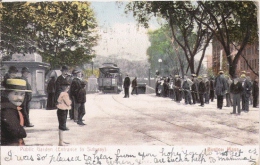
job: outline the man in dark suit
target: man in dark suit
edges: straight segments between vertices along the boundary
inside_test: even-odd
[[[55,77],[53,74],[50,78],[50,79],[47,86],[47,95],[48,93],[47,100],[47,105],[46,110],[51,110],[56,109],[55,100]]]
[[[222,109],[223,105],[223,100],[224,96],[226,93],[227,88],[227,84],[223,73],[224,73],[223,71],[219,71],[219,75],[215,78],[215,90],[217,97],[217,107],[218,109]]]
[[[204,107],[204,95],[206,91],[205,81],[204,83],[205,79],[203,80],[204,79],[200,76],[198,77],[199,83],[198,88],[200,103],[201,103],[200,106]]]
[[[81,74],[82,76],[81,70],[77,69],[75,69],[74,72],[76,76],[72,81],[70,88],[70,97],[71,97],[74,104],[73,110],[74,108],[74,113],[73,118],[74,116],[74,122],[77,122],[78,124],[78,110],[80,106],[80,103],[78,101],[78,94],[81,88],[82,81],[81,78]]]
[[[242,110],[247,113],[248,111],[249,113],[249,101],[251,94],[251,90],[252,86],[251,82],[247,79],[246,80],[246,75],[244,74],[242,74],[241,77],[243,90],[242,95]]]
[[[175,80],[176,78],[175,84],[175,88],[176,102],[179,103],[180,103],[181,99],[181,90],[180,92],[181,86],[181,80],[179,75],[175,75]]]
[[[253,107],[256,108],[258,107],[258,101],[259,93],[258,78],[256,78],[253,83],[252,89],[253,103]]]
[[[129,92],[130,82],[130,78],[128,76],[127,74],[124,80],[124,85],[123,83],[125,95],[124,98],[129,98]]]
[[[137,96],[138,95],[137,86],[137,77],[135,77],[135,78],[132,82],[132,88],[133,88],[131,93],[133,96],[134,90]]]
[[[61,84],[66,81],[66,77],[68,76],[68,67],[66,66],[62,66],[61,70],[62,74],[58,77],[55,83],[56,90],[55,93],[55,99],[56,97],[55,101],[57,104],[57,100],[59,96],[59,94],[60,94],[62,90],[62,86]]]

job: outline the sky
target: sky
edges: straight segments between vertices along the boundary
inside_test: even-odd
[[[98,56],[102,56],[117,55],[118,58],[125,58],[131,60],[146,60],[147,58],[146,51],[150,44],[147,33],[148,29],[146,29],[140,26],[140,27],[137,26],[137,22],[131,14],[124,14],[124,6],[128,2],[123,2],[125,4],[119,8],[115,1],[92,1],[91,5],[95,13],[100,30],[99,31],[101,38],[99,42],[97,47],[95,47],[96,53]],[[154,30],[160,27],[155,19],[149,22],[149,29]],[[211,46],[207,49],[206,54],[212,54],[212,50]],[[197,60],[201,59],[199,53],[196,57]],[[204,66],[206,63],[206,58],[204,58]]]
[[[114,55],[118,55],[118,58],[125,58],[131,60],[146,60],[147,58],[146,51],[150,44],[147,33],[147,29],[137,26],[137,23],[131,14],[124,14],[124,7],[119,8],[115,1],[105,2],[91,2],[91,5],[96,15],[97,21],[100,29],[98,33],[102,36],[96,48],[95,46],[96,54],[103,56]],[[154,21],[150,25],[150,29],[154,30],[160,26]],[[126,4],[126,2],[123,3]]]

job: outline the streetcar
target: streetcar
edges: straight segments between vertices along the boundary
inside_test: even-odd
[[[102,67],[99,68],[98,87],[99,91],[101,91],[104,93],[120,93],[122,90],[122,75],[120,71],[120,69],[116,64],[112,63],[104,63],[103,62]]]

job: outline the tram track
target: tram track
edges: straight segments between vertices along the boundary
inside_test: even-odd
[[[228,140],[207,134],[201,132],[194,129],[177,124],[174,123],[169,121],[162,120],[162,119],[152,115],[145,113],[144,113],[141,111],[128,106],[124,104],[119,101],[113,96],[112,95],[113,100],[127,108],[131,110],[139,113],[145,116],[147,116],[156,120],[162,121],[180,128],[193,132],[212,138],[224,141],[232,144],[237,145],[243,146],[242,144]],[[235,127],[234,126],[221,123],[211,120],[206,120],[214,123],[215,123],[219,125],[221,125],[233,128],[239,130],[237,131],[242,131],[249,132],[255,134],[259,134],[253,131],[247,130],[241,128]],[[200,120],[201,122],[206,121],[204,120]]]
[[[226,126],[237,129],[241,131],[250,132],[250,133],[259,134],[259,133],[252,130],[246,130],[241,128],[235,127],[232,125],[224,124],[220,122],[212,120],[208,120],[210,119],[206,120],[217,124]],[[196,121],[200,121],[205,122],[205,120],[196,119]],[[239,118],[241,119],[240,120],[245,121],[249,120],[247,119]],[[120,103],[119,101],[114,98],[113,99],[119,103]],[[259,111],[257,110],[249,110],[252,111]],[[168,111],[171,109],[169,108],[166,110]],[[131,108],[131,107],[126,106],[126,107]],[[141,111],[138,112],[143,113]],[[136,111],[138,111],[137,109]],[[257,123],[259,123],[258,121]]]
[[[138,129],[132,128],[132,127],[130,128],[137,132],[143,134],[148,137],[152,139],[156,140],[166,145],[171,146],[171,145],[159,139],[144,132]],[[128,125],[126,123],[121,120],[117,119],[110,114],[105,111],[103,107],[99,104],[96,104],[99,109],[105,114],[114,120],[118,121],[119,122],[124,125]],[[93,99],[96,103],[96,99],[97,95],[95,95]],[[121,103],[120,105],[122,105]],[[113,96],[112,97],[113,99]]]

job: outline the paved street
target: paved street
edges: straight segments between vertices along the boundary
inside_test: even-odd
[[[184,105],[183,102],[177,103],[168,98],[155,97],[155,94],[149,94],[131,95],[130,98],[123,98],[123,94],[105,94],[98,93],[96,94],[87,94],[86,113],[84,117],[85,126],[79,126],[68,118],[67,125],[70,130],[64,133],[64,137],[65,141],[69,141],[71,145],[172,145],[258,145],[259,131],[259,109],[250,107],[250,113],[243,113],[239,116],[231,115],[232,107],[225,107],[221,110],[216,109],[216,100],[202,107],[198,106],[200,104],[192,105]],[[27,134],[25,141],[26,145],[34,145],[32,146],[43,145],[54,146],[58,145],[58,123],[56,114],[56,110],[32,109],[30,113],[31,122],[36,126],[32,128],[26,128]]]

